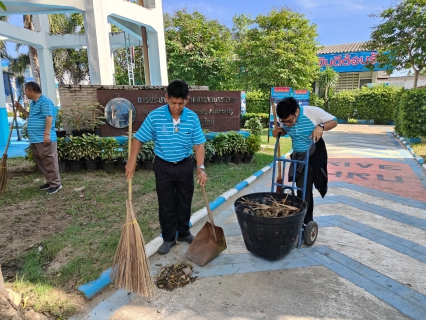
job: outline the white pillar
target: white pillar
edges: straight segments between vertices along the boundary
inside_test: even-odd
[[[147,30],[148,44],[148,52],[150,68],[151,85],[168,85],[167,62],[166,57],[166,53],[164,35],[164,31],[158,32],[152,32]]]
[[[88,56],[90,79],[91,85],[113,85],[113,74],[110,50],[109,32],[107,17],[104,12],[102,0],[85,0],[85,9],[84,22],[88,48]]]
[[[9,133],[8,119],[6,105],[5,94],[5,85],[3,79],[3,71],[1,65],[1,55],[0,58],[0,145],[1,155],[3,155],[3,148],[6,146]]]
[[[59,103],[57,96],[55,81],[55,75],[53,65],[52,53],[51,50],[42,48],[43,49],[37,49],[39,59],[40,75],[40,79],[42,91],[43,95],[47,96],[55,104],[53,105],[58,105]]]

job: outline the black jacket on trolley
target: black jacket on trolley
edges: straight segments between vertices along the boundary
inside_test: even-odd
[[[315,144],[310,147],[310,153],[309,164],[313,171],[314,179],[314,185],[324,199],[328,189],[328,178],[327,165],[328,157],[326,147],[323,138],[321,138]],[[291,160],[304,160],[306,156],[306,152],[293,152],[291,156]],[[297,164],[296,173],[296,181],[302,173],[304,168],[304,164]],[[293,163],[291,163],[288,174],[288,178],[289,182],[293,181]]]

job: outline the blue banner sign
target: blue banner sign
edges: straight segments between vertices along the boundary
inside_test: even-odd
[[[365,51],[363,52],[337,53],[333,54],[318,54],[319,64],[323,71],[327,66],[331,67],[334,71],[339,72],[360,72],[371,71],[364,66],[369,62],[374,63],[376,56],[376,51]],[[374,71],[380,70],[384,70],[386,68],[379,68],[375,62]]]

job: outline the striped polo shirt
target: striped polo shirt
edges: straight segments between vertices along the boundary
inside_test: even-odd
[[[300,106],[300,111],[299,115],[296,120],[296,122],[293,126],[289,127],[282,123],[280,124],[283,129],[288,133],[292,140],[292,145],[293,151],[298,152],[305,152],[308,148],[312,142],[310,136],[315,128],[320,124],[333,120],[338,120],[334,116],[328,113],[322,109],[318,107],[310,106]]]
[[[139,129],[135,134],[134,137],[143,143],[153,140],[155,144],[154,153],[163,160],[170,162],[180,161],[188,157],[192,154],[192,146],[202,144],[206,141],[198,116],[191,110],[184,107],[180,117],[180,123],[174,125],[172,116],[169,110],[168,104],[151,111]]]
[[[51,116],[52,118],[52,126],[50,132],[50,140],[53,142],[57,141],[55,130],[55,121],[56,109],[53,103],[50,99],[43,95],[41,95],[37,101],[32,101],[30,105],[30,109],[28,118],[27,123],[28,134],[30,143],[39,143],[44,142],[44,135],[46,124],[46,117]]]

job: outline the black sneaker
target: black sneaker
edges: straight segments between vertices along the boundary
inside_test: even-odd
[[[45,184],[40,186],[39,189],[40,190],[48,190],[50,188],[50,184],[48,183]]]
[[[180,242],[186,242],[190,244],[193,242],[194,238],[195,237],[191,234],[185,237],[179,237],[176,239]]]
[[[52,187],[48,188],[47,193],[52,194],[57,193],[61,188],[62,190],[62,185],[60,185],[56,187]]]
[[[171,241],[173,242],[163,242],[163,244],[159,247],[158,252],[158,253],[163,255],[168,253],[172,247],[176,245],[176,241]]]

